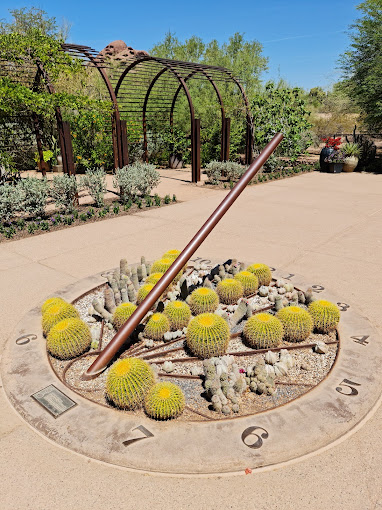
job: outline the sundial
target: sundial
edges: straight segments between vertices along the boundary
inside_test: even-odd
[[[171,475],[194,476],[248,473],[285,464],[322,451],[345,439],[363,424],[378,406],[382,391],[380,368],[382,361],[381,340],[370,322],[347,303],[346,296],[334,295],[320,283],[299,275],[270,268],[268,281],[243,295],[244,285],[240,283],[241,296],[219,294],[220,283],[238,280],[238,272],[255,261],[240,262],[240,254],[232,254],[238,259],[218,260],[191,256],[205,238],[243,189],[282,137],[278,136],[249,169],[193,239],[169,266],[145,298],[138,298],[147,278],[141,260],[141,276],[136,277],[139,263],[121,266],[119,275],[112,270],[84,279],[57,292],[54,296],[62,298],[90,337],[90,327],[97,338],[84,349],[64,359],[48,346],[51,333],[65,321],[53,324],[41,323],[41,307],[34,308],[23,318],[7,343],[2,360],[2,379],[5,392],[11,404],[27,423],[49,440],[82,455],[135,471]],[[121,377],[121,371],[113,367],[130,365],[133,358],[139,366],[149,367],[144,406],[123,407],[107,388],[111,377]],[[298,339],[287,336],[288,324],[282,321],[283,310],[313,316],[309,305],[314,299],[329,301],[340,313],[339,324],[324,332],[310,326],[309,331]],[[189,305],[194,316],[185,328],[155,338],[148,336],[146,328],[153,316],[146,315],[154,306],[161,315],[164,304],[181,298]],[[146,400],[155,380],[176,383],[185,405],[177,418],[161,420],[150,414]],[[206,327],[211,326],[211,314],[226,333],[227,343],[218,351],[196,351],[191,341],[194,320]],[[261,316],[280,324],[283,339],[274,344],[251,345],[248,325]],[[127,321],[116,327],[114,314],[95,304],[111,293],[111,287],[115,299],[136,302],[138,306]],[[217,292],[220,301],[209,314],[193,309],[190,300],[194,291],[202,288]],[[135,288],[133,301],[122,280],[125,276]],[[142,332],[141,321],[148,322]],[[182,275],[178,284],[174,278]]]
[[[107,404],[101,391],[97,391],[97,383],[103,376],[88,382],[74,381],[71,372],[77,363],[84,363],[85,370],[97,356],[90,351],[81,358],[63,363],[47,355],[46,343],[41,330],[41,308],[34,308],[25,316],[8,342],[3,357],[2,376],[5,390],[11,404],[32,427],[50,440],[83,455],[134,470],[153,473],[192,475],[235,473],[275,466],[319,452],[344,439],[360,427],[378,404],[382,388],[382,382],[378,376],[382,360],[380,338],[371,324],[347,303],[345,296],[335,296],[318,282],[272,268],[273,285],[280,279],[292,282],[295,288],[302,289],[313,288],[317,297],[327,299],[337,304],[341,312],[340,324],[331,345],[334,355],[326,374],[318,383],[294,384],[296,372],[279,378],[276,394],[271,397],[262,397],[265,404],[259,403],[247,412],[226,416],[207,409],[203,411],[195,405],[195,401],[186,402],[186,410],[180,419],[160,422],[149,418],[141,411],[121,411]],[[75,304],[103,288],[108,271],[75,283],[55,294]],[[142,340],[130,349],[130,354],[141,357],[163,366],[164,359],[172,359],[177,366],[173,344],[164,343],[160,348],[142,348]],[[182,384],[191,382],[198,384],[203,393],[203,377],[183,375],[177,370],[161,378]],[[51,394],[53,388],[53,412],[36,400],[36,393]],[[215,261],[199,257],[190,262],[189,271],[195,262],[203,264],[209,270],[215,266]],[[292,349],[295,356],[304,351],[312,353],[312,346],[305,348],[307,341]],[[60,365],[69,367],[64,374]],[[163,357],[163,353],[171,348],[171,353]],[[262,396],[254,395],[254,400],[260,401]],[[96,391],[87,391],[87,385]]]

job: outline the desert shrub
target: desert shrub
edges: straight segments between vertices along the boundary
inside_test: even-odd
[[[224,162],[218,161],[212,161],[206,166],[205,171],[211,184],[217,184],[222,177],[226,177],[230,181],[235,181],[239,179],[248,168],[237,163],[228,161]]]
[[[13,186],[6,183],[0,186],[0,219],[5,222],[7,222],[21,209],[22,205],[22,201],[23,195],[21,189],[17,186]]]
[[[48,183],[45,178],[41,179],[37,178],[29,177],[20,181],[18,185],[21,191],[22,197],[22,203],[21,207],[23,212],[40,216],[44,214],[48,192]]]
[[[126,166],[120,169],[117,169],[113,181],[114,186],[119,189],[120,196],[122,201],[125,202],[140,195],[149,195],[153,189],[160,183],[160,173],[156,170],[155,165],[137,162],[136,162],[131,165]]]
[[[55,203],[58,208],[67,212],[70,213],[74,210],[74,204],[78,190],[77,178],[73,175],[62,174],[64,175],[58,175],[53,177],[52,187],[50,191],[50,195],[53,199]]]
[[[81,186],[88,190],[89,194],[93,199],[97,207],[103,207],[104,203],[104,195],[106,191],[106,183],[105,172],[103,168],[96,168],[92,169],[87,169],[85,175],[81,179]]]

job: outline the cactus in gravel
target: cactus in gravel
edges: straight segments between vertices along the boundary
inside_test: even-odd
[[[187,345],[191,352],[200,358],[204,359],[214,356],[222,356],[226,351],[230,338],[230,332],[227,322],[221,317],[212,313],[204,313],[193,318],[190,322],[187,328],[186,341]]]
[[[113,364],[108,373],[106,383],[106,396],[118,407],[124,409],[134,409],[140,406],[143,402],[150,388],[154,385],[155,379],[153,371],[148,363],[138,358],[126,358],[118,361]]]
[[[157,272],[155,273],[153,273],[148,276],[145,281],[146,284],[153,284],[155,285],[160,279],[163,275],[163,273]]]
[[[166,420],[176,418],[182,414],[185,406],[185,397],[180,387],[175,384],[168,382],[161,382],[154,385],[147,394],[144,403],[144,408],[149,417],[160,420]]]
[[[142,302],[153,288],[154,286],[154,284],[144,284],[143,286],[139,288],[136,301],[138,305]]]
[[[121,259],[120,262],[120,274],[123,275],[129,276],[130,274],[130,270],[128,266],[128,263],[126,259]]]
[[[113,314],[112,321],[113,325],[118,331],[133,313],[137,307],[137,306],[131,303],[121,303],[115,310]]]
[[[258,278],[255,274],[248,271],[242,271],[237,273],[234,277],[234,279],[238,280],[243,286],[244,292],[244,296],[247,296],[256,292],[259,286]]]
[[[176,259],[172,258],[163,258],[154,262],[151,268],[151,273],[158,273],[156,272],[164,273],[167,271],[174,261]],[[181,275],[182,277],[183,270],[181,270],[176,276],[173,281],[176,282],[180,279]]]
[[[48,310],[50,306],[55,305],[66,303],[66,302],[63,298],[57,297],[51,297],[53,298],[48,298],[43,304],[41,308],[41,313],[43,314]]]
[[[157,312],[152,315],[148,321],[146,325],[143,333],[145,337],[155,340],[161,340],[166,332],[170,330],[170,323],[167,317],[162,313]]]
[[[268,313],[259,313],[249,318],[244,327],[243,333],[246,340],[250,346],[256,349],[263,349],[277,347],[281,343],[283,336],[283,327],[280,320]]]
[[[182,329],[187,326],[190,320],[191,316],[191,311],[189,306],[184,302],[177,300],[171,302],[166,305],[164,309],[164,313],[168,318],[170,322],[171,330],[177,330]]]
[[[105,303],[105,307],[108,312],[112,313],[115,311],[116,305],[113,291],[108,285],[105,289],[104,293]]]
[[[42,327],[44,335],[47,335],[51,328],[59,322],[64,319],[73,318],[79,318],[79,314],[73,305],[64,302],[59,304],[51,305],[45,312],[42,317]]]
[[[176,249],[173,249],[168,251],[161,257],[174,260],[180,255],[181,251]]]
[[[292,342],[300,342],[304,340],[309,336],[313,329],[313,322],[312,318],[308,312],[297,306],[289,306],[278,311],[276,317],[282,322],[284,329],[284,338]]]
[[[52,355],[60,359],[70,359],[80,355],[90,348],[92,337],[90,330],[86,323],[80,319],[76,318],[69,318],[61,321],[51,328],[47,337],[47,349]]]
[[[206,287],[203,287],[196,289],[191,293],[189,301],[189,305],[193,314],[197,315],[202,313],[213,312],[218,308],[219,302],[219,297],[215,291]]]
[[[321,333],[327,333],[335,329],[339,323],[340,317],[340,312],[338,307],[334,304],[326,300],[318,300],[314,301],[309,305],[308,310],[311,316],[312,316],[314,328]]]
[[[232,278],[226,278],[218,283],[216,290],[220,301],[225,304],[232,304],[237,303],[238,299],[243,297],[244,290],[243,286],[240,281]]]
[[[268,286],[272,280],[272,276],[270,268],[266,265],[261,263],[256,263],[247,267],[246,271],[248,271],[256,275],[258,279],[259,286]]]

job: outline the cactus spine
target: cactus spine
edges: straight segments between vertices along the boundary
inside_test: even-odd
[[[170,323],[167,317],[162,313],[157,312],[152,315],[146,325],[143,333],[145,337],[149,338],[153,340],[161,340],[166,332],[170,330]]]
[[[289,306],[278,311],[276,317],[282,322],[284,329],[284,338],[292,342],[300,342],[308,338],[313,329],[313,321],[309,313],[298,306]]]
[[[118,407],[124,409],[133,409],[139,407],[143,402],[149,390],[153,385],[155,381],[154,374],[148,363],[138,358],[128,358],[117,361],[113,364],[108,374],[106,382],[106,396]]]
[[[249,266],[248,266],[246,271],[248,271],[256,275],[258,279],[258,282],[259,286],[268,286],[272,280],[272,276],[270,268],[266,265],[261,263],[256,263]]]
[[[123,325],[133,313],[137,307],[137,306],[131,303],[121,303],[115,310],[113,314],[112,321],[113,325],[117,330],[121,328]]]
[[[227,322],[221,317],[212,313],[205,313],[197,316],[191,320],[187,328],[186,341],[188,347],[193,354],[203,359],[215,356],[220,356],[225,354],[230,338],[230,332]]]
[[[187,326],[190,320],[191,316],[191,311],[189,306],[184,302],[176,300],[167,304],[164,309],[164,314],[169,318],[171,330],[177,330],[182,329]]]
[[[308,310],[311,316],[312,316],[314,328],[321,333],[327,333],[335,329],[339,323],[340,317],[340,312],[338,307],[334,304],[326,300],[318,300],[314,301],[309,305]]]
[[[191,293],[189,301],[189,305],[193,314],[197,315],[202,313],[213,312],[218,308],[219,302],[219,298],[216,292],[206,287],[203,287],[196,289]]]
[[[51,328],[59,322],[64,319],[71,318],[79,318],[79,314],[73,305],[64,302],[59,304],[51,305],[45,312],[42,317],[42,327],[44,335],[47,335]]]
[[[247,296],[253,294],[258,290],[259,284],[257,276],[249,271],[242,271],[237,273],[234,277],[234,279],[239,281],[243,286],[244,292],[244,296]]]
[[[216,290],[218,295],[221,302],[225,304],[232,304],[237,303],[238,299],[239,299],[243,296],[244,290],[243,286],[240,281],[232,278],[226,278],[218,283]]]
[[[249,318],[244,327],[243,333],[246,340],[250,346],[256,349],[263,349],[277,347],[281,343],[283,336],[283,327],[280,320],[268,313],[260,313]]]
[[[180,387],[175,384],[168,382],[161,382],[154,385],[149,391],[144,402],[144,407],[147,414],[152,418],[160,420],[166,420],[176,418],[182,414],[185,406],[185,397]]]
[[[60,359],[69,359],[80,355],[90,348],[92,338],[90,330],[86,323],[80,319],[76,318],[69,318],[61,321],[51,328],[47,337],[47,349],[52,355]]]

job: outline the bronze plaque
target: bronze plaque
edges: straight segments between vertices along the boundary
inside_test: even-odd
[[[50,385],[45,388],[31,395],[35,400],[51,414],[56,418],[60,416],[68,410],[77,405],[75,402],[53,385]]]

